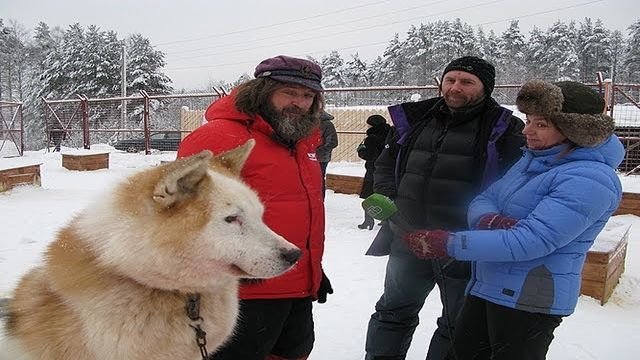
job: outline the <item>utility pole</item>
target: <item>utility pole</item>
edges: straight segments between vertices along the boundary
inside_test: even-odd
[[[127,80],[126,76],[127,70],[126,63],[127,65],[126,52],[126,45],[125,40],[122,41],[121,56],[121,97],[126,99],[127,93]],[[127,109],[126,110],[127,105],[127,101],[123,98],[121,106],[121,118],[120,129],[124,128],[124,124],[126,123]]]

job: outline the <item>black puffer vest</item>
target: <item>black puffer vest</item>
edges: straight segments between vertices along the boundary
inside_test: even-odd
[[[453,231],[466,229],[466,213],[468,204],[480,192],[486,156],[485,151],[489,130],[495,120],[487,117],[484,111],[485,103],[463,112],[450,112],[443,101],[438,101],[423,118],[413,124],[406,140],[400,150],[399,163],[397,169],[397,192],[395,200],[396,204],[414,227],[421,229],[444,229]]]

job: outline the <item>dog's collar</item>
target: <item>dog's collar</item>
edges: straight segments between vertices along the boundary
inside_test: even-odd
[[[203,324],[203,319],[200,315],[200,299],[201,297],[199,293],[189,293],[187,299],[185,308],[187,315],[191,321],[189,326],[194,329],[196,338],[196,342],[198,346],[203,360],[208,360],[208,352],[206,348],[206,333],[201,327],[202,322]]]

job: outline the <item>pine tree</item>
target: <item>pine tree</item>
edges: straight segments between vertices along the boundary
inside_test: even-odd
[[[542,65],[545,60],[545,56],[547,48],[545,35],[538,27],[534,27],[530,33],[528,44],[525,54],[526,72],[526,79],[534,79],[532,78],[544,79],[549,78],[549,74],[546,74]]]
[[[430,74],[427,71],[427,56],[431,43],[430,38],[425,35],[424,27],[417,28],[412,25],[407,33],[407,38],[403,44],[403,51],[408,67],[406,76],[410,85],[422,85],[427,83]]]
[[[19,24],[15,21],[11,21],[8,26],[0,22],[0,28],[2,31],[0,34],[0,98],[12,101],[23,101],[25,97],[25,87],[27,83],[28,50],[28,44],[27,31]]]
[[[510,27],[501,34],[499,45],[499,58],[498,65],[501,70],[497,72],[496,79],[496,83],[520,83],[525,73],[525,44],[524,37],[520,31],[519,22],[515,20],[510,23]]]
[[[383,80],[383,85],[406,85],[407,83],[405,78],[405,74],[407,69],[407,65],[404,59],[402,49],[402,43],[400,42],[398,33],[396,33],[385,50],[383,57],[383,63],[381,68]]]
[[[383,58],[381,56],[377,56],[373,61],[369,67],[366,72],[369,82],[371,86],[380,86],[384,84],[384,74],[381,70],[383,66],[384,62]]]
[[[558,21],[548,29],[546,34],[547,42],[547,49],[545,55],[545,59],[547,74],[554,74],[551,80],[579,80],[579,73],[578,56],[576,50],[575,25],[572,21],[568,25]]]
[[[625,55],[624,38],[622,32],[618,30],[612,32],[610,40],[611,52],[611,58],[612,56],[611,64],[610,78],[616,83],[619,71],[618,68],[622,63]],[[624,80],[624,72],[622,78]]]
[[[584,22],[580,24],[580,27],[576,41],[580,70],[581,81],[585,82],[593,80],[597,72],[603,72],[605,76],[610,77],[609,70],[610,72],[612,57],[612,51],[610,45],[610,33],[603,25],[599,18],[594,25],[590,18],[585,18]]]
[[[367,73],[367,66],[365,62],[361,60],[358,53],[351,55],[351,59],[346,62],[346,64],[344,71],[344,77],[347,87],[361,87],[370,85]]]
[[[341,56],[338,52],[334,50],[327,56],[322,58],[321,65],[323,72],[323,83],[325,87],[343,87],[347,84],[344,78],[344,61]]]
[[[483,46],[482,51],[484,55],[484,59],[491,63],[495,65],[498,64],[500,56],[500,42],[497,36],[493,30],[490,30],[486,40],[486,44]]]
[[[638,20],[628,27],[629,35],[626,46],[625,57],[624,63],[626,76],[626,81],[638,83],[640,80],[640,20]]]
[[[149,40],[140,34],[133,34],[126,40],[127,48],[127,93],[138,93],[141,89],[152,95],[158,95],[169,94],[172,89],[170,85],[171,81],[161,70],[165,66],[164,53],[153,48]]]

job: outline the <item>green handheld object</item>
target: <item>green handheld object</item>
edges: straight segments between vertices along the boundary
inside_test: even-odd
[[[366,214],[372,217],[377,220],[386,220],[390,218],[398,212],[398,208],[390,198],[378,193],[374,193],[368,197],[362,202],[362,206]]]

